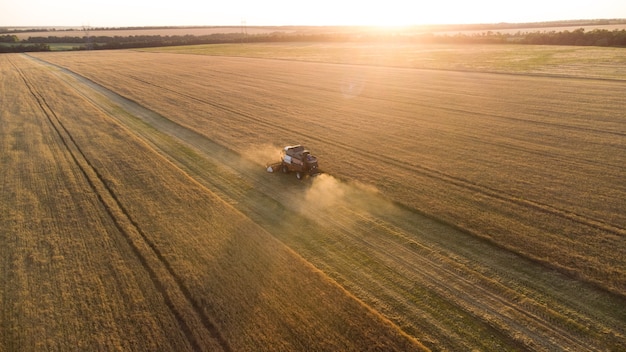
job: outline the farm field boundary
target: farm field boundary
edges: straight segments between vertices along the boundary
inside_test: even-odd
[[[64,73],[61,77],[86,97],[109,115],[121,121],[200,182],[204,184],[352,292],[402,328],[434,348],[446,346],[451,349],[475,347],[506,349],[526,348],[549,349],[556,346],[592,350],[603,344],[619,343],[625,334],[619,327],[624,318],[619,309],[621,299],[591,288],[449,227],[392,204],[366,186],[338,181],[331,177],[318,178],[309,186],[265,174],[259,161],[223,147],[202,134],[160,115],[80,77],[71,78]],[[306,204],[292,198],[294,193],[303,195]],[[416,265],[427,273],[422,275],[414,269]],[[328,198],[328,191],[342,196]],[[606,330],[613,337],[606,340]],[[357,205],[346,200],[358,200]],[[304,234],[298,228],[308,228]]]

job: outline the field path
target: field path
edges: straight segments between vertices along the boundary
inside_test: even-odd
[[[97,83],[64,69],[54,68],[53,73],[109,116],[117,120],[196,180],[218,195],[335,280],[357,297],[385,316],[406,332],[435,350],[579,350],[598,351],[618,348],[626,341],[624,299],[571,278],[470,234],[461,228],[450,225],[389,200],[384,193],[363,183],[339,180],[331,175],[324,175],[302,184],[292,176],[265,173],[266,152],[243,154],[216,142],[219,138],[210,138],[192,125],[180,123],[176,118],[160,114]],[[194,101],[234,116],[243,116],[247,123],[277,127],[237,108],[177,91],[143,77],[128,77],[159,92],[187,97],[180,101]],[[449,176],[433,169],[400,164],[400,160],[389,161],[413,173],[422,173],[497,199],[503,197],[500,191]],[[567,211],[560,215],[623,236],[623,227],[614,228],[587,216]],[[548,212],[561,212],[541,203],[507,196],[523,206],[546,207]],[[319,140],[348,149],[347,145],[327,139]],[[595,132],[622,134],[603,129]],[[353,154],[364,153],[359,148]]]

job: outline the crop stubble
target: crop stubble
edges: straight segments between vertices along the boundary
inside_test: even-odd
[[[181,338],[177,322],[169,313],[145,272],[133,258],[132,252],[90,188],[89,183],[55,131],[46,111],[42,110],[40,98],[35,96],[24,81],[28,66],[19,68],[3,56],[3,102],[20,102],[16,104],[3,104],[2,228],[3,240],[2,343],[6,350],[78,349],[127,349],[127,336],[146,336],[132,342],[136,347],[143,349],[166,348],[185,348],[185,339]],[[157,337],[169,334],[172,339],[164,340]]]
[[[307,348],[361,350],[374,348],[419,349],[419,345],[340,288],[248,219],[191,179],[59,80],[43,67],[20,56],[2,56],[3,83],[3,101],[21,102],[17,104],[3,104],[2,125],[3,170],[2,197],[3,270],[2,309],[2,347],[10,350],[66,349],[203,350],[290,350]]]
[[[620,105],[619,90],[624,84],[615,82],[564,79],[556,88],[553,79],[464,73],[422,72],[415,77],[413,71],[299,63],[279,63],[261,60],[215,59],[181,56],[150,56],[134,53],[118,53],[104,60],[102,56],[45,56],[46,60],[62,62],[66,66],[213,140],[247,156],[247,149],[265,143],[300,141],[314,145],[327,170],[343,178],[376,184],[384,194],[513,250],[620,292],[623,278],[623,214],[619,195],[624,192],[621,164],[623,160],[623,123],[615,113]],[[510,319],[487,304],[480,308],[465,305],[458,296],[472,289],[461,285],[451,294],[433,286],[433,292],[503,330],[505,335],[516,335],[512,327],[525,309],[518,310]],[[559,313],[539,304],[524,296],[510,293],[508,299],[525,302],[521,307],[539,306],[540,319],[564,319],[570,330],[586,318],[575,318],[576,312]],[[528,331],[514,339],[529,347],[543,346],[528,336],[541,336]],[[330,241],[344,225],[336,219],[330,223],[326,240]],[[495,292],[507,292],[501,282],[482,279],[481,286],[499,285]],[[356,291],[364,289],[358,278],[348,278],[347,286]],[[331,271],[354,262],[354,257],[342,263],[325,263]],[[411,256],[398,270],[410,272],[416,258]],[[436,345],[452,335],[438,337],[432,332]],[[371,252],[361,259],[372,262],[377,254]],[[401,252],[390,250],[379,261]],[[348,227],[342,232],[352,237],[355,230]],[[571,346],[585,346],[585,342],[570,341]],[[440,327],[450,335],[456,328]],[[422,282],[412,273],[406,279]],[[436,285],[447,282],[443,273]],[[596,242],[580,240],[593,235]],[[386,273],[374,280],[385,282]],[[457,343],[465,348],[463,335]],[[445,317],[430,318],[432,323]],[[368,227],[377,222],[368,219]],[[403,262],[397,259],[391,267]]]

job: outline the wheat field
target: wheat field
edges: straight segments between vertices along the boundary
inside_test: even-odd
[[[561,79],[556,87],[552,77],[496,76],[481,73],[426,71],[412,77],[406,70],[293,62],[277,64],[272,61],[229,58],[207,60],[193,56],[159,55],[155,63],[151,54],[120,53],[110,56],[110,66],[97,54],[98,65],[84,56],[73,63],[70,56],[54,56],[57,61],[121,94],[242,154],[259,146],[298,141],[314,147],[326,162],[324,168],[336,176],[372,184],[394,199],[491,239],[503,246],[571,271],[619,292],[626,292],[626,267],[619,249],[625,230],[624,192],[625,131],[622,113],[624,84],[620,81]],[[577,240],[582,235],[595,241]]]
[[[57,114],[59,141],[44,144],[60,150],[37,156],[46,160],[69,153],[68,167],[83,178],[80,194],[104,209],[68,222],[91,234],[84,222],[98,216],[109,220],[126,272],[145,281],[137,292],[155,295],[180,339],[160,337],[164,348],[280,349],[287,350],[383,349],[482,350],[615,350],[624,343],[626,281],[624,197],[625,122],[622,110],[624,81],[569,75],[565,69],[556,75],[511,74],[411,68],[281,59],[116,51],[9,56],[3,85],[22,83],[31,96],[30,110],[39,111],[38,123],[54,128]],[[318,156],[325,175],[302,183],[289,175],[266,174],[264,163],[277,160],[280,146],[303,142]],[[30,133],[16,137],[14,125],[25,112],[7,114],[5,134],[30,141]],[[64,224],[58,215],[66,212],[46,209],[37,217]],[[123,329],[116,344],[120,346],[143,335]],[[32,211],[25,208],[1,221],[11,224]],[[35,200],[44,181],[29,186]],[[119,279],[117,268],[109,268],[108,277]],[[11,182],[22,182],[19,176],[5,176]],[[23,203],[8,200],[7,209]],[[8,326],[30,326],[20,320]]]

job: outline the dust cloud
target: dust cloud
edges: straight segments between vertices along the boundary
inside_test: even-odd
[[[280,162],[282,148],[274,145],[268,144],[261,145],[251,146],[248,150],[243,156],[244,158],[249,160],[257,164],[265,166],[266,164],[271,163]]]
[[[310,204],[318,208],[325,209],[337,205],[343,205],[345,202],[345,197],[347,190],[347,185],[343,184],[333,176],[326,174],[322,174],[313,178],[311,186],[307,191],[305,195],[305,203]]]
[[[295,209],[303,216],[313,221],[325,231],[350,236],[362,233],[368,233],[372,230],[371,226],[375,225],[376,219],[385,218],[394,211],[394,204],[388,200],[373,186],[351,181],[345,181],[328,174],[322,174],[311,179],[306,189],[303,200],[294,205]]]
[[[322,174],[313,178],[310,186],[305,193],[305,202],[311,211],[312,207],[315,210],[332,212],[340,208],[362,209],[370,206],[383,200],[379,197],[380,193],[376,187],[358,182],[345,182],[328,174]]]

